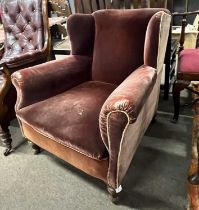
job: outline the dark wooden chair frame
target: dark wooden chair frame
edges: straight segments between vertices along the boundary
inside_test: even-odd
[[[199,81],[199,73],[197,74],[187,74],[185,78],[185,73],[182,73],[177,70],[176,80],[174,81],[173,88],[173,95],[174,109],[173,122],[177,122],[179,117],[180,101],[180,93],[183,89],[187,89],[193,92],[198,95],[199,95],[199,93],[191,88],[189,86],[192,80],[193,81]],[[181,16],[182,18],[182,23],[180,39],[179,44],[178,55],[179,57],[180,52],[184,49],[185,33],[185,28],[187,24],[187,16],[199,14],[199,10],[197,10],[197,11],[181,13],[173,13],[173,16]],[[195,100],[188,104],[192,104],[199,100],[197,99]],[[197,43],[198,43],[199,37],[198,35],[197,39]],[[177,68],[178,70],[178,67]]]

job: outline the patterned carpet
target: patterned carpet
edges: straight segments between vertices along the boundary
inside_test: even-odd
[[[192,141],[192,159],[189,171],[189,175],[191,175],[197,171],[198,169],[198,157],[197,146],[197,142],[199,142],[199,102],[198,102],[193,105],[194,112],[193,124]],[[199,185],[193,185],[189,183],[188,184],[188,197],[189,199],[188,210],[199,210]],[[199,93],[199,84],[197,85],[193,85],[194,90],[198,91]],[[193,98],[196,99],[197,95],[193,94]]]

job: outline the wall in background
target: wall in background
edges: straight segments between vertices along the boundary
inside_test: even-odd
[[[74,5],[74,0],[69,0],[69,1],[71,8],[73,14],[75,12]]]
[[[186,0],[174,0],[173,3],[173,10],[176,12],[185,12],[186,10]],[[199,9],[199,1],[197,0],[188,0],[188,11],[194,11]],[[177,16],[174,20],[174,25],[180,25],[180,22],[181,18],[177,18]],[[195,16],[191,16],[188,18],[188,22],[191,24],[193,23]]]

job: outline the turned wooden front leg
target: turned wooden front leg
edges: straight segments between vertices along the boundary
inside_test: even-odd
[[[190,83],[189,81],[177,80],[176,80],[173,85],[173,94],[174,110],[174,114],[172,122],[176,123],[178,120],[179,115],[180,103],[180,92],[187,87]]]
[[[8,125],[4,126],[1,125],[0,128],[0,136],[1,140],[3,143],[3,144],[6,148],[4,152],[4,155],[7,156],[12,152],[12,141],[10,132],[8,128]]]
[[[193,141],[197,140],[196,141],[198,142],[196,142],[197,146],[197,157],[198,155],[197,159],[198,157],[197,162],[197,171],[193,174],[188,177],[189,182],[194,185],[199,185],[199,115],[198,115],[194,117],[194,129],[195,131],[193,135],[194,135],[193,137]],[[195,106],[198,106],[199,108],[199,103]]]

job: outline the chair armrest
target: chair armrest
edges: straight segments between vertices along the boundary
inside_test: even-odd
[[[20,66],[24,66],[24,65],[32,63],[37,62],[41,60],[48,60],[48,54],[47,50],[43,49],[44,50],[38,50],[33,52],[29,52],[21,55],[17,55],[10,58],[6,58],[5,61],[5,62],[9,69],[10,68],[15,68]]]
[[[85,56],[69,56],[61,60],[56,60],[45,63],[35,66],[28,68],[23,69],[12,74],[12,81],[17,91],[17,97],[16,110],[20,109],[24,107],[53,96],[63,92],[81,83],[90,79],[91,70],[92,58]]]
[[[110,158],[108,175],[108,179],[109,185],[115,188],[118,187],[117,178],[117,170],[118,156],[120,149],[120,145],[126,130],[129,124],[135,122],[141,110],[153,88],[157,77],[157,73],[155,69],[151,67],[143,65],[136,70],[120,85],[114,90],[112,94],[108,97],[103,106],[100,113],[100,130],[103,141],[109,152]]]

